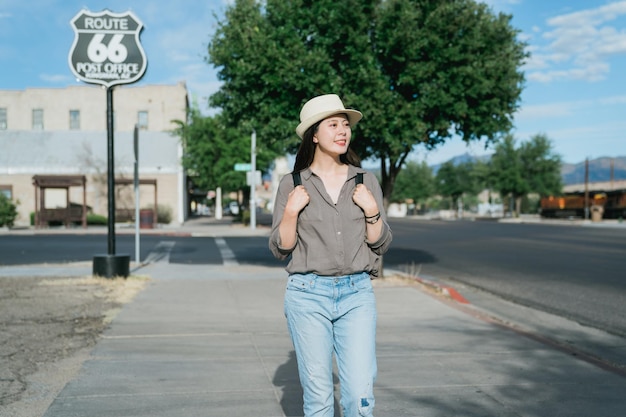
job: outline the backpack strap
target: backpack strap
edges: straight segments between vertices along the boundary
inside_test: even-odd
[[[302,185],[301,175],[300,172],[294,172],[296,171],[292,172],[292,177],[294,185],[294,188],[298,186],[298,185]]]
[[[356,174],[355,182],[358,186],[358,184],[363,184],[363,173],[360,172]]]

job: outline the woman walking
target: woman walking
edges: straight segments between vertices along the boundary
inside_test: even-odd
[[[360,160],[351,148],[352,128],[363,117],[359,111],[345,108],[340,98],[333,93],[312,98],[302,107],[296,132],[302,141],[297,154],[293,174],[282,177],[276,197],[269,248],[279,260],[291,257],[286,269],[289,275],[285,297],[285,315],[297,358],[300,381],[303,389],[304,413],[306,417],[334,417],[333,378],[333,351],[336,359],[340,385],[340,401],[344,417],[373,416],[374,401],[373,386],[377,371],[375,348],[376,321],[377,313],[371,278],[377,275],[381,257],[390,245],[392,237],[383,206],[382,192],[376,177],[360,168]]]

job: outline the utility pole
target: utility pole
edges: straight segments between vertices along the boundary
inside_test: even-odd
[[[140,203],[139,180],[139,146],[138,142],[139,130],[137,123],[134,128],[133,143],[134,141],[134,181],[135,203],[135,262],[139,265],[141,261],[140,258]]]
[[[585,220],[589,220],[589,158],[588,158],[586,159],[585,160]]]
[[[250,228],[254,230],[256,227],[256,195],[255,191],[256,187],[256,132],[254,129],[251,136],[251,155],[250,184],[251,189],[250,192]]]

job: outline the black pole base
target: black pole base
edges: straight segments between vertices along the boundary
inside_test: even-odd
[[[129,276],[130,268],[130,255],[95,255],[93,259],[93,275],[108,278],[122,277],[125,278]]]

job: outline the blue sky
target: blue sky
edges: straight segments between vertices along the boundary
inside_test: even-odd
[[[531,56],[523,68],[527,81],[521,100],[521,107],[515,117],[515,137],[521,142],[538,133],[544,133],[552,140],[555,152],[561,155],[564,162],[575,163],[588,158],[626,156],[626,0],[485,0],[495,10],[513,15],[512,25],[521,30],[520,38],[528,43]],[[75,36],[69,22],[83,8],[96,12],[106,8],[117,13],[132,10],[145,26],[140,38],[148,59],[148,68],[143,78],[136,85],[173,83],[185,81],[190,92],[203,108],[206,98],[219,88],[215,70],[205,63],[206,47],[216,26],[214,14],[221,15],[230,0],[187,0],[183,2],[126,0],[93,1],[87,0],[0,0],[0,90],[18,90],[37,87],[58,88],[77,83],[68,65],[68,54]],[[476,155],[491,153],[480,142],[467,147],[461,140],[453,139],[437,150],[429,152],[418,150],[412,158],[435,164],[466,152]]]

